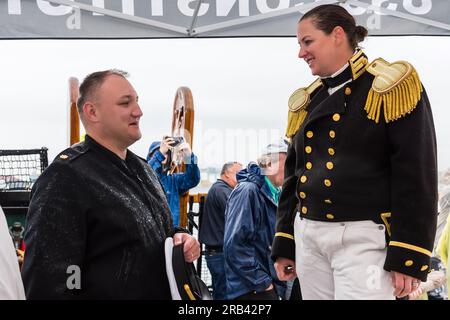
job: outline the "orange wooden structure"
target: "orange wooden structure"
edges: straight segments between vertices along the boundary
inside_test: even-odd
[[[194,107],[192,94],[190,89],[186,87],[180,87],[176,92],[173,106],[172,123],[172,128],[171,135],[177,137],[183,137],[185,141],[189,144],[192,150],[194,125]],[[187,227],[187,217],[189,193],[187,191],[184,195],[180,196],[180,227]],[[185,169],[185,165],[177,165],[175,172],[183,172]]]

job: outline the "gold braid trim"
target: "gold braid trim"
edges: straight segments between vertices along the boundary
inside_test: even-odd
[[[286,131],[286,135],[288,138],[292,138],[298,130],[305,119],[307,115],[307,112],[304,108],[296,112],[289,111],[288,114],[288,122]]]
[[[416,106],[421,97],[421,93],[423,90],[418,74],[412,65],[405,61],[400,61],[390,64],[381,58],[378,58],[368,66],[367,71],[376,76],[368,95],[365,107],[369,119],[373,120],[378,124],[380,116],[382,104],[384,111],[384,118],[387,123],[398,119],[412,112]]]
[[[292,138],[299,129],[302,124],[306,118],[307,114],[306,108],[310,101],[310,95],[318,88],[323,85],[319,78],[306,88],[301,88],[296,90],[290,97],[288,101],[289,112],[288,113],[288,120],[287,124],[286,135],[288,138]]]
[[[275,235],[275,237],[283,237],[288,239],[293,240],[295,239],[293,235],[287,233],[281,232],[277,232]]]

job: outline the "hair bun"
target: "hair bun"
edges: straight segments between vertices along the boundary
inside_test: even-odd
[[[368,33],[368,30],[364,27],[360,25],[357,25],[355,29],[355,34],[357,42],[362,42],[364,40]]]

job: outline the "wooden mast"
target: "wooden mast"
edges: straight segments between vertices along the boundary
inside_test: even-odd
[[[72,145],[80,141],[80,122],[79,115],[77,109],[77,101],[79,94],[79,82],[77,78],[71,77],[69,80],[69,86],[70,108],[70,139],[69,143]]]
[[[191,91],[188,87],[179,87],[176,93],[173,106],[172,129],[172,136],[183,137],[185,141],[189,144],[192,151],[194,123],[194,108],[193,99]],[[180,227],[187,227],[187,216],[189,193],[189,191],[180,197]],[[185,165],[180,165],[176,168],[176,172],[185,172]]]

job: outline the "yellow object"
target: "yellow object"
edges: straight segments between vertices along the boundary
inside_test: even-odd
[[[305,199],[306,197],[306,193],[302,192],[299,193],[301,199]]]
[[[356,54],[352,56],[352,57],[349,61],[352,73],[352,79],[355,80],[361,75],[365,72],[367,64],[368,64],[368,60],[362,50],[358,50]]]
[[[437,250],[436,250],[441,259],[442,263],[443,263],[447,270],[447,288],[450,288],[450,276],[449,261],[448,259],[450,243],[450,239],[449,235],[450,229],[450,219],[448,216],[447,219],[446,225],[441,235],[437,246]]]
[[[307,207],[303,206],[301,210],[303,214],[306,214],[308,210],[307,211]]]
[[[332,157],[335,153],[335,150],[333,148],[329,148],[328,151],[328,152]]]
[[[311,162],[307,162],[306,165],[306,167],[309,171],[311,169],[313,165],[312,164]]]
[[[371,89],[369,91],[365,107],[369,119],[374,120],[377,124],[381,115],[381,109],[383,105],[384,118],[387,123],[398,119],[413,111],[421,97],[421,93],[423,90],[418,74],[412,65],[405,61],[398,61],[391,64],[381,58],[377,58],[367,67],[367,71],[375,76]]]
[[[190,300],[196,300],[196,299],[191,290],[188,284],[184,284],[184,289],[186,292]]]
[[[312,138],[313,136],[313,132],[312,131],[308,131],[306,134],[306,135],[308,138]]]
[[[331,162],[327,162],[326,165],[327,169],[331,170],[332,168],[333,170],[334,164]]]
[[[405,262],[405,266],[409,267],[413,265],[413,261],[412,260],[408,260],[406,261]]]
[[[294,236],[291,235],[286,233],[281,232],[277,232],[275,235],[275,237],[279,236],[280,237],[284,237],[289,239],[294,240]]]
[[[330,214],[327,214],[326,217],[331,220],[334,219],[334,215]]]
[[[289,138],[293,137],[299,129],[301,125],[304,121],[307,115],[306,108],[310,101],[310,95],[318,88],[323,85],[319,77],[310,85],[306,88],[301,88],[296,90],[290,97],[288,101],[289,112],[288,113],[288,122],[286,132],[286,136]]]
[[[340,120],[340,115],[337,113],[335,113],[332,118],[334,118],[332,119],[336,122]]]
[[[380,215],[382,220],[386,227],[386,229],[390,238],[391,235],[391,226],[388,220],[388,218],[391,218],[391,212],[386,212],[388,213],[381,213]]]
[[[431,257],[432,253],[428,250],[417,246],[405,243],[396,241],[390,241],[389,244],[389,246],[394,246],[403,248],[418,252],[428,256]]]
[[[309,154],[312,152],[312,148],[310,146],[306,146],[305,148],[305,152]]]
[[[65,160],[69,158],[67,155],[62,154],[62,156],[61,154],[59,158]]]
[[[329,179],[325,179],[324,182],[325,186],[330,187],[331,185],[331,181]]]
[[[331,130],[329,133],[330,138],[334,139],[336,135],[335,132],[336,131]]]
[[[350,95],[352,91],[351,90],[348,86],[345,90],[345,95]]]
[[[301,176],[300,180],[303,184],[304,183],[307,181],[307,177],[303,175],[304,176]]]

